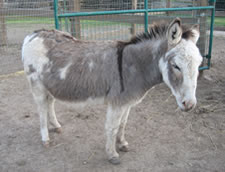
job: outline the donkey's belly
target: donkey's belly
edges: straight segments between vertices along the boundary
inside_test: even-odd
[[[83,108],[88,106],[92,106],[99,105],[107,104],[104,97],[99,98],[95,98],[89,97],[89,98],[83,101],[78,101],[80,100],[74,101],[65,101],[65,100],[60,103],[64,104],[66,106],[71,106],[71,105],[76,108]],[[60,100],[59,98],[58,100]]]
[[[109,90],[106,85],[101,84],[101,82],[94,82],[91,80],[85,82],[84,80],[77,78],[79,79],[69,79],[61,80],[57,78],[50,76],[49,77],[45,76],[43,80],[43,83],[46,89],[56,98],[61,100],[79,102],[84,102],[90,100],[96,99],[103,98],[107,95],[108,90]]]

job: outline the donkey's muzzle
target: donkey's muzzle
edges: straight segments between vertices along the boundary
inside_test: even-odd
[[[192,108],[193,110],[196,105],[196,103],[192,101],[183,101],[182,104],[184,108],[182,110],[187,112],[188,111],[192,110]]]

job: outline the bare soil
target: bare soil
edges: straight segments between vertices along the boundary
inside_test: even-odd
[[[175,100],[170,91],[163,83],[151,90],[142,103],[132,109],[126,130],[126,137],[130,145],[130,151],[126,153],[120,152],[122,163],[117,166],[110,164],[107,160],[105,152],[105,143],[104,126],[106,106],[96,106],[81,108],[76,107],[73,104],[67,105],[61,102],[56,102],[56,111],[58,118],[62,125],[63,129],[62,135],[50,131],[50,137],[52,141],[50,148],[42,147],[39,129],[39,119],[36,108],[29,89],[28,84],[24,75],[1,75],[0,81],[0,172],[98,172],[225,172],[225,166],[225,69],[225,38],[221,37],[215,37],[214,41],[212,63],[212,67],[209,71],[204,71],[204,75],[199,79],[197,93],[198,104],[195,110],[191,112],[181,112],[177,107]],[[8,68],[21,68],[21,63],[18,59],[12,66],[8,66]]]

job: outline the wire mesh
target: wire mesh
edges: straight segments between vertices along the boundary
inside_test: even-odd
[[[125,40],[136,34],[144,31],[144,13],[136,13],[134,14],[125,14],[89,16],[61,18],[60,23],[61,30],[63,30],[71,33],[71,34],[79,39],[88,40],[103,40],[107,39],[116,40],[121,39]],[[183,23],[188,25],[199,24],[200,26],[201,37],[198,43],[198,45],[203,56],[207,54],[208,50],[208,35],[206,31],[209,30],[209,26],[211,13],[210,10],[195,10],[191,11],[185,11],[153,12],[149,13],[148,22],[150,25],[160,20],[170,21],[176,17],[182,18]],[[70,1],[64,1],[64,3],[59,3],[61,4],[59,8],[60,14],[74,12],[83,12],[111,10],[143,9],[144,9],[144,0],[85,0],[81,1],[73,1],[72,5]],[[149,9],[168,8],[186,7],[205,6],[209,5],[207,1],[185,0],[149,0],[148,7]]]
[[[53,0],[0,0],[0,74],[12,73],[22,69],[21,56],[21,48],[24,37],[35,30],[43,28],[50,29],[54,29],[54,17]],[[144,13],[135,13],[133,14],[127,14],[105,15],[92,16],[70,17],[60,19],[60,24],[61,30],[69,32],[79,39],[88,40],[126,40],[134,35],[144,31]],[[110,11],[117,10],[144,9],[144,0],[58,0],[58,14],[77,12]],[[207,54],[208,48],[208,39],[207,30],[209,30],[209,23],[211,14],[209,10],[200,10],[196,11],[182,11],[160,12],[153,12],[149,13],[148,21],[149,26],[154,22],[161,20],[169,21],[176,17],[181,17],[184,24],[200,24],[201,38],[198,43],[198,45],[203,55]],[[208,1],[204,0],[199,1],[195,0],[148,0],[148,8],[152,9],[163,8],[190,7],[208,5]]]
[[[11,73],[22,69],[21,58],[21,48],[24,37],[32,32],[37,29],[43,28],[50,29],[54,29],[53,6],[53,0],[48,1],[44,0],[0,0],[0,74]]]
[[[136,23],[134,19],[136,17],[133,15],[123,15],[117,14],[119,15],[105,15],[99,16],[77,17],[72,17],[68,19],[64,18],[61,22],[62,30],[69,32],[77,38],[85,40],[125,40],[130,38],[132,34],[144,31],[144,20],[143,16],[137,16],[138,23]],[[135,32],[133,29],[135,24]]]
[[[217,11],[225,11],[225,0],[217,0],[216,2],[216,6],[215,7]]]

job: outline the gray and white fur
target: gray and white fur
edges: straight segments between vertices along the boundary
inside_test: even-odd
[[[48,121],[60,132],[62,127],[57,120],[54,108],[54,103],[55,99],[78,103],[83,102],[89,103],[98,100],[99,103],[103,103],[108,105],[105,127],[106,131],[106,150],[110,163],[117,164],[120,162],[119,155],[116,150],[116,144],[121,151],[128,151],[128,143],[124,137],[126,125],[129,113],[131,107],[139,103],[153,86],[164,81],[171,90],[177,101],[178,106],[183,110],[187,111],[195,107],[196,103],[196,98],[195,93],[197,85],[198,68],[202,61],[202,58],[196,45],[199,35],[199,31],[198,26],[194,25],[188,29],[181,25],[181,20],[177,18],[169,24],[164,23],[160,24],[156,24],[150,28],[148,33],[144,33],[134,37],[129,41],[125,42],[121,41],[84,41],[78,40],[66,33],[55,30],[39,30],[30,35],[25,38],[22,49],[22,58],[25,72],[29,81],[34,99],[37,105],[40,118],[40,124],[42,140],[45,146],[49,145]]]

